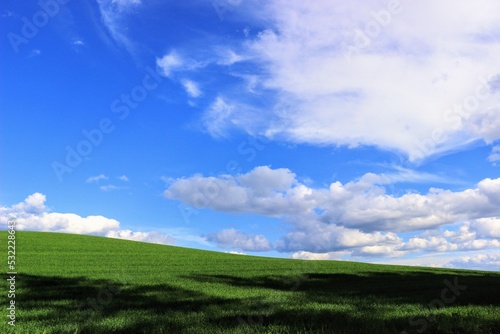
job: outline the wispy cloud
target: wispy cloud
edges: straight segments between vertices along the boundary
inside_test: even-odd
[[[499,162],[500,160],[500,145],[493,147],[492,151],[488,158],[488,161],[493,163],[495,164]]]
[[[100,12],[102,22],[113,39],[117,44],[125,48],[132,56],[136,51],[136,45],[126,34],[127,27],[125,23],[126,17],[128,15],[136,8],[141,5],[142,1],[138,0],[97,0]]]
[[[29,57],[29,58],[36,57],[40,55],[41,54],[41,50],[37,49],[34,49],[30,52]]]
[[[108,191],[119,190],[126,189],[126,187],[118,186],[110,184],[108,185],[104,185],[99,187],[100,190],[103,191]]]
[[[99,174],[99,175],[88,177],[86,180],[87,183],[94,183],[98,182],[102,180],[108,180],[108,178],[107,176],[103,174]]]
[[[207,238],[208,241],[216,243],[218,247],[223,248],[235,248],[240,249],[244,251],[266,251],[271,250],[271,244],[264,235],[251,235],[243,233],[234,229],[226,229],[216,233],[208,235]]]
[[[198,84],[193,81],[185,79],[186,80],[182,80],[181,82],[184,88],[190,97],[195,98],[196,98],[202,95],[202,93],[198,86]]]
[[[136,232],[129,230],[115,230],[109,231],[106,235],[106,237],[137,241],[139,241],[160,244],[175,244],[175,239],[167,235],[160,232]]]
[[[129,180],[129,179],[126,175],[122,175],[118,177],[119,180],[124,182],[128,182]]]
[[[123,10],[129,8],[129,7],[134,5],[138,5],[142,3],[142,0],[112,0],[112,3],[118,5],[121,10]]]
[[[237,54],[236,52],[230,49],[224,49],[218,52],[218,57],[217,64],[224,65],[232,65],[239,62],[247,60],[249,58],[242,55]]]
[[[81,39],[77,39],[73,40],[72,44],[76,46],[84,46],[85,44],[83,40]]]
[[[180,69],[184,67],[186,63],[185,59],[180,56],[177,52],[173,51],[167,54],[162,57],[156,59],[156,64],[160,69],[163,76],[168,77],[172,74],[174,70]]]
[[[254,107],[250,104],[242,103],[236,100],[230,100],[223,96],[218,96],[208,107],[201,119],[201,123],[204,131],[208,132],[212,137],[228,137],[230,131],[236,127],[242,129],[253,135],[259,134],[259,128],[266,123],[268,124],[273,122],[273,118],[266,112]]]
[[[228,126],[242,129],[247,132],[251,129],[273,138],[284,138],[294,142],[322,145],[342,145],[353,148],[365,145],[404,154],[411,162],[419,162],[428,157],[465,148],[476,140],[490,143],[500,138],[498,79],[499,72],[495,55],[500,53],[500,24],[498,18],[500,3],[492,0],[481,0],[478,4],[483,10],[470,12],[470,4],[464,1],[420,2],[403,1],[399,12],[391,14],[388,9],[388,2],[383,0],[350,2],[336,5],[323,1],[311,3],[277,0],[267,2],[263,7],[264,15],[260,15],[271,28],[263,30],[252,39],[245,40],[238,54],[229,52],[219,63],[228,65],[245,58],[256,70],[259,93],[273,91],[273,104],[265,108],[279,111],[275,120],[265,123],[252,121],[251,109],[234,114]],[[234,105],[249,101],[228,90],[219,93]],[[209,118],[216,129],[221,119]],[[208,108],[206,114],[212,114],[212,108]],[[448,15],[451,7],[455,15]]]

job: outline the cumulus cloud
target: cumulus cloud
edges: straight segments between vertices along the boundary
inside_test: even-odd
[[[49,231],[82,234],[102,234],[110,230],[118,228],[120,224],[117,220],[104,217],[99,215],[83,217],[72,213],[65,213],[49,212],[45,206],[46,196],[40,193],[34,193],[26,198],[23,202],[14,205],[10,207],[0,207],[0,222],[2,225],[7,224],[8,220],[15,218],[19,230]]]
[[[0,206],[0,225],[7,226],[9,220],[15,219],[17,229],[22,230],[59,232],[77,234],[83,234],[104,235],[110,237],[157,243],[170,244],[174,242],[173,238],[159,232],[135,232],[128,230],[120,230],[120,222],[116,220],[99,215],[92,215],[85,217],[72,213],[66,213],[50,212],[45,205],[46,196],[40,193],[34,193],[26,198],[23,202],[8,207]]]
[[[396,245],[402,241],[395,233],[389,232],[384,233],[380,232],[365,233],[356,229],[347,228],[333,224],[325,224],[312,220],[309,224],[296,225],[293,230],[276,242],[275,247],[278,251],[287,252],[307,251],[317,253],[331,252],[377,245]]]
[[[22,213],[33,214],[38,214],[43,212],[46,208],[45,206],[46,196],[40,193],[34,193],[26,198],[23,202],[13,205],[10,211],[14,214],[18,212]],[[6,208],[1,208],[7,212],[9,210]]]
[[[470,3],[466,1],[404,1],[394,10],[386,0],[339,2],[317,1],[313,3],[294,1],[277,0],[264,3],[256,14],[268,28],[243,43],[243,47],[236,55],[227,54],[221,63],[245,59],[254,66],[261,93],[274,91],[272,121],[265,123],[256,120],[252,122],[252,108],[231,114],[231,122],[227,122],[225,131],[235,127],[276,138],[283,138],[302,143],[356,146],[368,145],[405,154],[412,161],[418,161],[432,155],[459,149],[479,140],[490,143],[500,138],[500,124],[497,116],[500,103],[497,60],[500,25],[498,18],[500,3],[494,0],[480,0],[476,7],[482,9],[470,11]],[[228,105],[243,103],[243,98],[229,92],[222,92]],[[209,117],[208,121],[220,124],[220,118]],[[208,108],[207,114],[213,113],[213,108]],[[453,8],[453,15],[449,15],[449,8]]]
[[[407,254],[407,252],[399,250],[401,245],[374,245],[370,246],[365,246],[350,253],[354,256],[369,257],[386,257],[393,258],[400,257]]]
[[[465,267],[472,269],[483,270],[493,270],[497,271],[500,267],[500,254],[480,254],[473,256],[464,256],[449,262],[444,266],[451,267],[456,267],[460,268]]]
[[[267,166],[259,166],[248,173],[237,176],[223,175],[219,177],[204,177],[200,175],[175,180],[164,193],[167,198],[178,199],[191,206],[199,208],[208,207],[218,211],[239,212],[248,212],[271,216],[280,216],[285,213],[301,213],[312,205],[308,203],[306,193],[311,190],[302,185],[288,189],[295,180],[295,175],[289,169],[272,169]]]
[[[470,224],[471,228],[479,237],[488,238],[500,238],[500,218],[482,218],[476,220]]]
[[[284,252],[299,252],[324,253],[351,250],[355,256],[401,256],[409,252],[424,250],[439,252],[494,248],[500,246],[498,241],[500,209],[500,179],[483,179],[475,187],[459,191],[431,188],[426,194],[408,193],[399,196],[386,194],[384,187],[378,183],[386,184],[387,179],[378,175],[369,173],[357,180],[346,183],[334,182],[327,187],[313,188],[298,181],[296,175],[287,168],[273,169],[267,166],[260,166],[245,174],[208,177],[197,175],[187,178],[171,179],[164,194],[167,198],[176,199],[189,206],[233,213],[249,213],[280,218],[289,224],[290,230],[272,245],[274,249]],[[396,234],[440,229],[453,224],[463,225],[456,231],[443,230],[439,235],[418,235],[405,240]]]
[[[207,238],[208,241],[216,243],[218,247],[223,248],[236,248],[240,249],[244,251],[266,251],[271,250],[271,245],[265,236],[261,235],[252,235],[241,232],[234,229],[225,229],[216,233],[208,235]]]
[[[235,212],[245,212],[278,217],[313,214],[313,218],[327,225],[331,224],[359,229],[366,232],[378,231],[390,231],[407,232],[437,227],[443,225],[453,223],[461,219],[476,219],[500,216],[500,179],[484,179],[474,188],[455,192],[443,189],[431,188],[427,194],[409,193],[399,196],[386,194],[385,189],[377,183],[382,179],[375,174],[368,173],[356,181],[346,183],[332,182],[328,188],[311,188],[297,181],[296,175],[287,168],[272,169],[267,166],[260,166],[247,173],[234,176],[230,175],[222,175],[218,177],[205,177],[197,175],[172,181],[165,192],[166,198],[177,199],[191,206],[199,208],[205,207],[220,211]],[[322,211],[321,215],[314,214],[314,209]]]

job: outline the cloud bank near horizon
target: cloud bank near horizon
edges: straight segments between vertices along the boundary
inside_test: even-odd
[[[475,187],[460,191],[432,188],[425,194],[407,193],[400,196],[386,194],[383,184],[388,178],[368,172],[358,180],[343,184],[337,181],[326,187],[314,188],[301,183],[293,172],[285,168],[273,169],[267,166],[260,166],[245,174],[204,177],[199,175],[171,180],[164,194],[167,198],[177,200],[188,206],[233,214],[246,213],[276,218],[287,224],[289,231],[273,242],[263,236],[249,235],[234,229],[225,229],[211,235],[209,240],[227,248],[236,248],[245,251],[265,251],[271,248],[280,252],[292,252],[296,254],[322,254],[317,257],[330,258],[328,254],[347,254],[358,257],[397,257],[426,252],[457,252],[469,250],[500,249],[500,179],[483,179]],[[412,232],[411,238],[403,236]]]

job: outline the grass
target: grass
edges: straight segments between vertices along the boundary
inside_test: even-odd
[[[1,302],[3,312],[0,333],[279,333],[500,333],[500,273],[414,267],[378,265],[338,261],[307,261],[244,256],[90,236],[22,231],[16,234],[16,260],[18,274],[16,280],[16,330],[7,324],[7,293],[2,293]],[[445,280],[463,287],[455,294],[447,288]],[[1,231],[0,237],[4,246],[8,233]],[[6,272],[6,251],[1,273]]]

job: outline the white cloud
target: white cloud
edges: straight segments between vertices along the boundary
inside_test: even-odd
[[[235,176],[225,175],[218,177],[205,177],[197,175],[172,181],[165,192],[166,197],[179,200],[196,208],[207,207],[218,211],[237,212],[245,212],[280,217],[311,214],[316,208],[324,212],[315,218],[326,224],[333,224],[358,228],[364,231],[390,231],[409,232],[453,223],[461,219],[474,219],[500,216],[500,179],[486,179],[479,182],[477,188],[454,192],[442,189],[431,188],[427,194],[408,193],[401,196],[387,195],[383,187],[376,183],[381,179],[375,174],[368,173],[359,180],[343,184],[337,181],[326,188],[311,188],[297,181],[295,174],[286,168],[272,169],[267,166],[260,166],[247,173]]]
[[[134,42],[131,41],[125,32],[127,29],[125,21],[126,19],[126,14],[131,12],[134,9],[141,5],[141,0],[97,0],[101,17],[101,21],[115,42],[124,47],[129,53],[134,54],[136,48]]]
[[[164,55],[163,57],[159,58],[156,59],[156,64],[159,68],[160,69],[163,76],[168,77],[172,74],[173,71],[183,68],[184,65],[185,67],[185,61],[177,52],[173,51],[168,54]]]
[[[173,238],[161,232],[145,232],[125,230],[120,230],[120,222],[100,215],[94,215],[83,217],[73,213],[67,213],[49,212],[45,204],[46,196],[40,193],[34,193],[26,198],[23,202],[7,207],[0,207],[0,225],[7,226],[9,220],[15,219],[17,223],[16,226],[19,230],[42,231],[61,232],[65,233],[102,235],[110,237],[149,242],[166,244],[170,244],[174,242]]]
[[[489,157],[488,156],[488,161],[495,163],[500,162],[500,145],[496,145],[498,146],[493,147],[492,151]]]
[[[370,246],[365,246],[357,250],[352,253],[353,256],[370,257],[388,257],[393,258],[400,257],[407,254],[407,252],[399,250],[400,246],[398,245],[374,245]]]
[[[313,260],[340,260],[346,255],[350,254],[350,252],[342,251],[335,252],[321,253],[315,253],[303,251],[293,253],[291,257],[294,259]]]
[[[194,81],[188,80],[186,79],[181,82],[184,88],[191,98],[196,98],[202,95],[202,93],[198,86]]]
[[[134,5],[138,5],[142,3],[142,0],[113,0],[111,1],[114,5],[115,4],[122,8],[127,8]]]
[[[138,241],[153,243],[160,244],[175,244],[175,239],[165,234],[158,232],[134,232],[130,230],[114,230],[110,231],[106,234],[106,237],[122,239]]]
[[[245,174],[237,176],[223,175],[219,177],[205,177],[198,175],[188,178],[178,179],[173,182],[165,192],[165,197],[173,199],[178,199],[196,208],[207,207],[220,211],[239,212],[249,212],[272,216],[278,216],[287,213],[301,213],[308,210],[307,206],[312,206],[306,200],[308,189],[304,186],[300,185],[292,189],[288,189],[296,176],[287,169],[279,169],[273,170],[266,166],[260,166]],[[267,182],[271,182],[268,186]]]
[[[485,270],[491,270],[498,271],[500,267],[500,253],[494,254],[480,254],[473,256],[464,256],[449,262],[444,266],[453,267],[457,267],[461,268],[465,267],[470,269]]]
[[[99,182],[101,180],[106,180],[109,178],[105,175],[103,174],[99,174],[101,175],[92,176],[86,179],[86,182],[89,183]]]
[[[31,214],[38,214],[43,212],[46,208],[45,206],[46,196],[40,193],[34,193],[26,198],[23,202],[17,204],[12,206],[13,213],[19,212]]]
[[[381,11],[386,11],[390,2],[386,0],[339,2],[317,1],[310,3],[294,1],[277,0],[266,2],[256,15],[270,28],[262,31],[251,41],[245,40],[246,51],[240,51],[238,56],[252,61],[264,92],[274,91],[276,117],[269,122],[251,121],[252,109],[232,114],[228,126],[303,143],[355,146],[366,145],[404,153],[414,162],[432,155],[462,148],[474,141],[481,140],[490,143],[500,138],[500,122],[497,116],[499,107],[497,55],[500,51],[500,22],[499,17],[500,3],[494,0],[479,0],[478,10],[471,11],[468,1],[402,1],[400,12],[391,14],[387,23],[380,16]],[[222,92],[228,105],[242,104],[243,100],[234,93]],[[208,118],[216,123],[220,123],[220,118]],[[453,15],[448,14],[453,7]]]
[[[387,183],[386,178],[375,174],[367,174],[358,180],[343,184],[337,181],[324,188],[312,188],[298,181],[296,175],[286,168],[272,169],[267,166],[260,166],[245,174],[208,177],[197,175],[187,178],[171,179],[165,192],[167,198],[179,200],[187,205],[198,208],[208,208],[218,211],[237,213],[249,213],[285,219],[291,230],[274,243],[273,248],[283,252],[295,252],[306,251],[316,253],[325,253],[334,251],[353,250],[354,256],[401,256],[410,251],[432,251],[441,252],[493,248],[500,246],[497,239],[500,213],[500,179],[484,179],[473,188],[457,191],[431,188],[426,194],[408,193],[399,196],[387,194],[379,183]],[[437,231],[433,234],[416,236],[405,241],[395,233],[426,231]],[[438,230],[442,227],[462,223],[458,231]]]
[[[29,57],[35,57],[40,55],[41,54],[41,50],[37,49],[33,49],[30,54]]]
[[[118,178],[120,181],[127,182],[129,181],[129,178],[125,175],[121,175],[123,176],[119,176]]]
[[[206,112],[202,121],[204,124],[208,133],[215,137],[219,137],[224,135],[228,127],[232,126],[231,118],[236,108],[225,101],[225,99],[221,97],[218,97]]]
[[[242,255],[247,255],[246,253],[234,251],[229,251],[231,252],[225,252],[229,254]]]
[[[266,251],[271,250],[271,245],[265,236],[261,235],[251,235],[238,231],[234,229],[225,229],[213,234],[207,235],[207,240],[211,242],[217,243],[217,246],[221,248],[236,248],[240,249],[244,251]]]
[[[384,185],[388,184],[392,184],[400,182],[419,183],[432,182],[437,183],[452,184],[456,184],[460,181],[450,179],[446,177],[436,175],[424,172],[419,172],[406,168],[398,166],[389,166],[396,171],[389,173],[377,174],[369,173],[363,176],[363,179],[369,179],[368,181],[373,184]]]
[[[424,249],[428,251],[440,252],[453,251],[460,249],[457,244],[449,242],[447,238],[441,237],[430,237],[428,238],[414,237],[409,239],[409,240],[403,247],[403,249],[409,249],[407,250],[418,249]]]
[[[99,187],[100,190],[103,191],[110,191],[124,189],[126,188],[118,186],[110,184],[108,185],[104,185]]]
[[[108,231],[119,227],[119,221],[101,216],[90,216],[84,217],[71,213],[66,213],[48,212],[45,204],[46,196],[40,193],[34,193],[26,198],[23,202],[17,204],[10,207],[0,207],[0,224],[7,224],[8,220],[14,218],[17,220],[17,227],[21,230],[48,231],[82,234],[102,234]]]
[[[370,246],[379,246],[396,245],[402,241],[395,233],[389,232],[382,233],[377,231],[377,232],[366,233],[359,230],[331,224],[325,224],[312,220],[307,223],[301,222],[295,225],[293,230],[284,236],[274,244],[276,250],[283,252],[291,252],[306,251],[316,253],[323,253]]]
[[[218,57],[219,55],[219,61],[218,59],[217,64],[229,66],[239,62],[247,60],[248,59],[244,56],[238,54],[232,50],[230,49],[225,49],[221,51],[220,51]]]
[[[210,247],[214,245],[207,241],[206,237],[200,236],[198,231],[194,229],[188,228],[182,228],[176,227],[178,228],[167,228],[159,230],[163,233],[173,237],[177,242],[183,242],[185,246],[193,243],[197,243],[197,244]]]
[[[470,224],[472,229],[479,237],[490,238],[500,238],[500,218],[482,218],[476,220]]]

